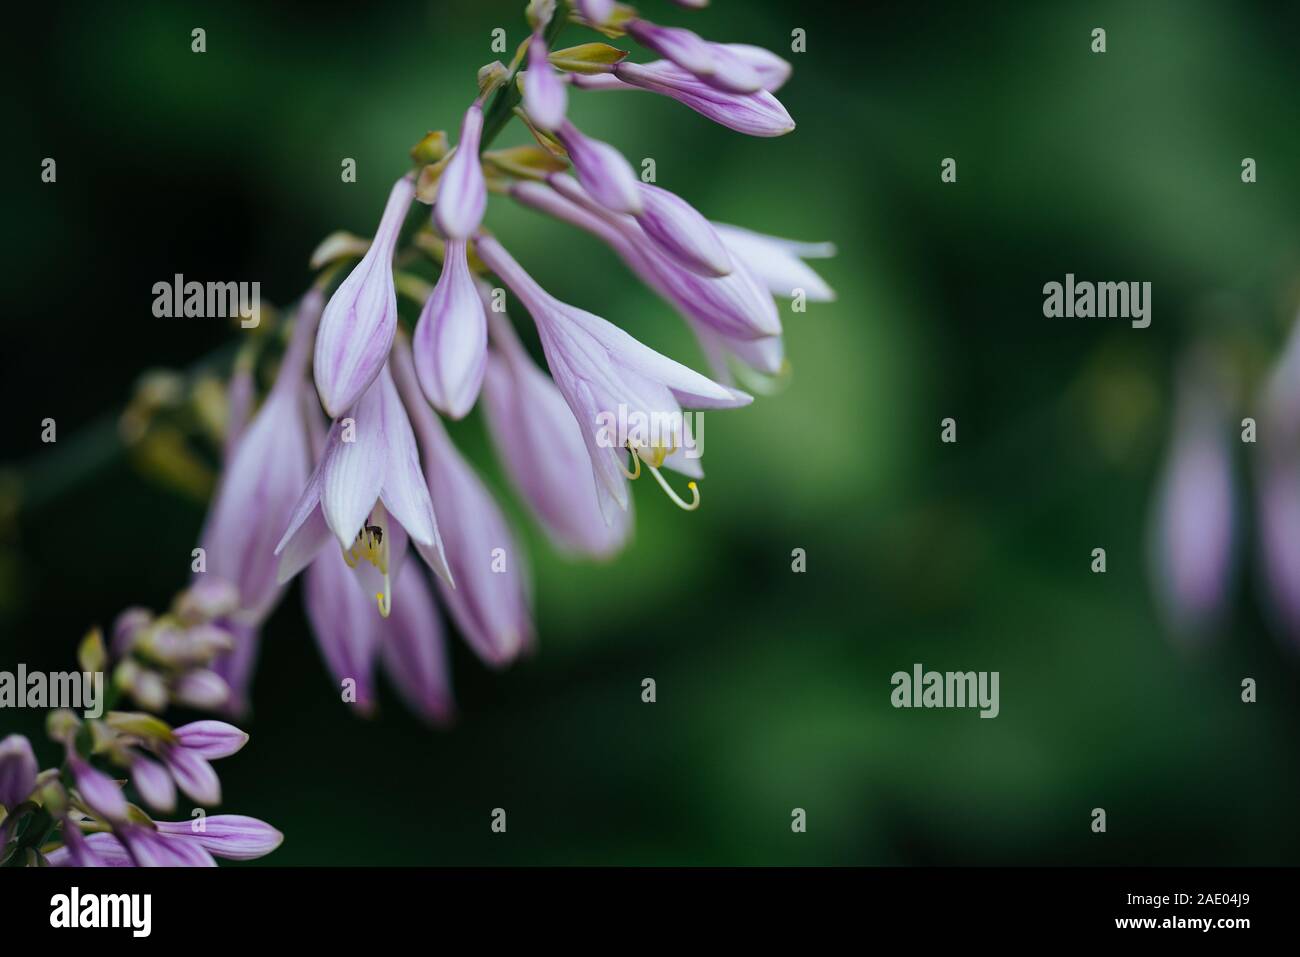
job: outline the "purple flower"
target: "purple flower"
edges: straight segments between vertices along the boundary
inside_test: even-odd
[[[67,764],[76,786],[87,808],[108,821],[117,823],[126,821],[128,814],[127,802],[117,782],[88,763],[69,748]]]
[[[376,597],[381,615],[388,615],[393,599],[391,573],[404,557],[409,540],[438,574],[450,577],[411,427],[386,365],[346,421],[336,420],[331,427],[320,462],[311,476],[275,553],[280,556],[279,581],[286,581],[313,560],[334,536],[367,595]]]
[[[609,523],[602,517],[599,498],[582,433],[570,408],[550,377],[536,366],[502,313],[489,317],[495,350],[490,354],[484,390],[486,417],[495,447],[515,489],[534,511],[558,549],[596,557],[607,557],[623,547],[632,527],[632,510],[616,511]]]
[[[331,297],[324,310],[315,344],[314,378],[323,406],[332,417],[337,417],[359,400],[379,374],[386,361],[397,328],[397,304],[391,264],[399,233],[415,193],[414,180],[404,176],[394,184],[377,231],[368,251]]]
[[[321,293],[314,289],[305,296],[298,312],[292,339],[276,381],[265,402],[237,443],[216,493],[201,539],[206,553],[207,575],[217,580],[216,586],[201,578],[194,587],[213,588],[225,582],[236,586],[239,602],[238,620],[252,624],[260,623],[283,593],[275,578],[274,547],[308,476],[309,454],[300,397],[311,342],[321,311]],[[209,599],[201,609],[215,607]]]
[[[201,805],[219,805],[221,798],[221,788],[218,776],[206,758],[197,750],[180,745],[164,745],[158,747],[158,753],[175,782],[182,792]]]
[[[526,306],[536,323],[551,374],[578,422],[591,459],[603,513],[612,518],[612,505],[627,509],[625,447],[610,439],[609,422],[634,419],[655,425],[649,437],[630,450],[649,467],[655,478],[669,491],[656,469],[686,446],[682,403],[698,408],[735,408],[753,401],[745,394],[725,387],[650,349],[603,319],[555,299],[543,290],[493,237],[481,237],[477,248],[485,263],[502,278]]]
[[[692,31],[681,28],[659,26],[644,20],[631,20],[625,26],[627,33],[640,44],[667,58],[683,70],[716,89],[737,94],[750,94],[764,89],[763,78],[751,64],[748,57],[737,54],[724,45],[706,41]]]
[[[437,613],[426,576],[416,563],[407,563],[399,573],[398,585],[404,599],[394,607],[392,615],[380,625],[378,648],[386,672],[407,705],[424,719],[437,725],[450,721],[455,709],[450,680],[450,672],[442,624]]]
[[[214,711],[227,704],[231,696],[231,689],[220,675],[209,669],[196,668],[188,670],[177,679],[171,690],[172,696],[177,703],[196,709]]]
[[[28,797],[35,788],[38,767],[30,743],[26,737],[18,734],[10,734],[0,741],[0,804],[11,812]]]
[[[612,211],[631,214],[640,214],[642,201],[637,177],[625,158],[612,146],[584,135],[570,122],[566,120],[554,131],[568,152],[579,180],[594,200]]]
[[[440,594],[467,642],[486,663],[496,666],[512,661],[531,641],[533,632],[525,582],[524,554],[516,545],[500,509],[470,465],[462,458],[435,415],[421,399],[410,357],[400,344],[396,351],[395,374],[406,399],[423,452],[429,492],[444,518],[442,528],[448,562],[455,584],[454,589],[440,582]]]
[[[252,676],[260,644],[260,627],[228,619],[222,621],[222,627],[231,635],[233,646],[230,652],[219,656],[212,662],[212,668],[225,682],[230,691],[229,697],[221,712],[230,715],[241,715],[246,713],[250,704],[248,699]]]
[[[1259,426],[1257,485],[1257,521],[1266,591],[1275,627],[1293,641],[1300,642],[1300,323],[1296,324],[1284,352],[1265,387]]]
[[[356,707],[364,714],[371,713],[374,704],[373,667],[379,618],[374,612],[374,601],[356,587],[352,571],[338,551],[327,547],[306,569],[304,581],[304,601],[308,618],[327,667],[337,686],[348,680],[354,683]],[[394,607],[400,608],[409,599],[405,594]]]
[[[659,61],[640,65],[624,61],[611,67],[613,74],[624,83],[670,97],[723,126],[744,134],[762,137],[772,137],[787,134],[795,128],[795,123],[780,102],[766,90],[745,94],[717,90],[671,62]],[[602,77],[575,76],[573,82],[580,87],[609,89],[613,87]]]
[[[731,257],[719,236],[707,219],[688,203],[670,191],[641,182],[642,211],[636,218],[645,234],[680,265],[703,276],[720,277],[729,274],[733,269]]]
[[[132,783],[146,803],[156,810],[168,813],[175,808],[176,794],[173,779],[165,768],[156,762],[142,755],[137,754],[132,756],[130,767]]]
[[[523,100],[526,111],[531,119],[541,128],[549,130],[558,128],[564,120],[567,106],[567,92],[565,84],[551,66],[545,41],[538,32],[531,38],[528,54],[528,67],[523,76]]]
[[[761,47],[746,44],[729,43],[720,45],[731,55],[740,59],[757,73],[762,88],[772,94],[787,82],[792,72],[791,64],[779,56]]]
[[[486,207],[487,199],[486,184],[479,158],[479,144],[484,121],[482,108],[476,101],[465,113],[456,150],[439,179],[437,197],[433,212],[433,220],[446,239],[468,240],[481,223]]]
[[[118,829],[114,832],[136,865],[142,867],[215,867],[216,863],[211,854],[199,842],[156,831],[143,825],[132,824]],[[109,849],[96,847],[96,852],[104,853]]]
[[[173,733],[178,745],[208,760],[215,760],[235,754],[248,742],[249,736],[237,727],[221,721],[206,719],[189,723],[174,729]]]
[[[413,337],[414,362],[423,392],[438,410],[455,419],[463,418],[471,409],[481,388],[486,364],[487,334],[484,308],[468,267],[466,242],[462,240],[447,240],[440,279],[423,306]]]
[[[683,268],[651,242],[632,218],[615,216],[594,202],[571,177],[557,174],[548,178],[551,187],[568,202],[557,202],[558,197],[545,195],[545,188],[533,183],[521,183],[512,188],[512,195],[519,200],[588,230],[606,241],[644,282],[677,308],[681,314],[728,337],[751,340],[781,333],[780,319],[770,293],[762,287],[744,264],[732,257],[732,269],[726,276],[707,277]]]
[[[734,257],[742,261],[772,294],[790,298],[798,290],[803,290],[808,301],[833,301],[836,295],[826,282],[804,263],[803,259],[832,257],[836,252],[833,243],[805,243],[762,234],[738,227],[714,222],[713,226],[721,240]]]
[[[1234,554],[1234,493],[1231,457],[1221,399],[1214,383],[1187,367],[1181,376],[1172,443],[1158,488],[1152,546],[1153,574],[1162,608],[1172,628],[1182,636],[1198,637],[1216,624],[1226,604]]]
[[[211,855],[225,859],[245,861],[262,857],[278,848],[284,839],[283,834],[265,822],[255,818],[241,815],[210,815],[199,821],[155,822],[159,834],[186,844],[198,845]]]

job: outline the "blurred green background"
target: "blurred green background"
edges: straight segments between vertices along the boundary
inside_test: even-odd
[[[554,556],[519,512],[535,571],[540,653],[496,675],[454,641],[458,724],[427,731],[386,692],[376,720],[352,718],[325,674],[294,589],[266,627],[246,750],[219,765],[229,811],[265,817],[287,834],[270,864],[568,864],[1295,863],[1300,860],[1300,692],[1294,638],[1265,626],[1253,533],[1245,524],[1232,622],[1199,650],[1167,636],[1151,601],[1145,552],[1154,477],[1167,443],[1173,364],[1206,336],[1244,371],[1243,405],[1279,350],[1300,299],[1300,130],[1295,121],[1297,7],[1225,2],[862,5],[718,1],[699,14],[648,0],[647,16],[787,54],[796,72],[780,95],[799,127],[782,140],[748,140],[649,93],[572,95],[571,116],[634,160],[654,157],[659,181],[719,221],[839,246],[839,257],[814,264],[840,295],[799,315],[782,305],[793,375],[785,392],[739,412],[708,414],[702,510],[687,516],[638,482],[636,542],[612,564],[569,563]],[[338,227],[369,235],[411,145],[428,129],[455,128],[497,25],[523,40],[522,0],[371,4],[152,3],[43,8],[17,39],[7,87],[5,328],[0,383],[6,405],[0,541],[0,668],[67,669],[83,630],[131,603],[162,607],[185,582],[203,506],[144,476],[113,450],[112,423],[145,368],[187,366],[236,337],[221,322],[153,318],[151,284],[172,277],[261,280],[264,298],[287,304],[307,286],[310,250]],[[593,239],[494,198],[488,223],[556,296],[607,316],[655,347],[703,367],[685,327]],[[1144,331],[1116,321],[1043,319],[1041,286],[1070,272],[1082,279],[1152,281],[1154,322]],[[891,708],[889,676],[912,666],[1001,672],[1001,716]],[[497,488],[504,488],[476,412],[455,434]],[[6,711],[0,729],[37,733],[41,715]],[[57,418],[59,445],[42,447],[39,421]],[[939,421],[957,418],[958,444],[939,444]],[[57,185],[38,181],[43,156],[58,159]],[[489,832],[491,808],[508,810],[508,834]],[[1089,573],[1090,551],[1107,548],[1108,574]],[[1241,704],[1240,680],[1259,681],[1259,703]],[[1108,834],[1090,832],[1091,808],[1108,810]],[[190,53],[190,29],[206,28],[208,53]],[[340,183],[341,158],[357,159],[358,183]],[[641,678],[657,679],[658,703],[640,703]],[[1258,160],[1259,183],[1241,184],[1244,156]],[[942,158],[957,158],[958,182],[939,182]],[[808,810],[808,833],[790,833],[793,807]],[[1090,53],[1090,30],[1107,29],[1108,52]],[[791,29],[807,30],[807,53],[789,53]],[[791,573],[793,548],[807,549],[807,573]],[[524,142],[516,123],[500,142]]]

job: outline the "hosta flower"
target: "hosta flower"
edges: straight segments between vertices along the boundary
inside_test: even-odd
[[[731,362],[737,362],[764,375],[777,375],[785,366],[783,342],[780,334],[753,338],[753,330],[743,324],[744,336],[737,336],[721,330],[737,328],[737,320],[719,321],[708,308],[714,299],[706,295],[690,296],[689,284],[666,283],[645,252],[645,243],[637,243],[635,233],[624,224],[619,228],[608,219],[537,183],[517,183],[511,190],[512,196],[526,205],[583,229],[607,243],[639,278],[676,308],[698,338],[717,380],[728,386],[732,385]],[[776,314],[774,306],[755,292],[752,280],[741,289],[749,290],[752,313],[762,317]],[[741,312],[738,321],[743,323],[746,312]]]
[[[511,194],[521,202],[582,228],[603,239],[648,286],[656,291],[684,316],[729,338],[756,339],[780,334],[780,319],[770,293],[761,286],[746,266],[732,257],[730,273],[719,277],[704,276],[678,265],[649,240],[634,219],[613,215],[593,202],[570,176],[556,175],[549,178],[552,191],[536,183],[516,183]]]
[[[704,276],[719,277],[729,274],[733,268],[731,257],[721,238],[707,219],[684,200],[667,190],[643,182],[640,186],[642,198],[642,211],[636,218],[644,233],[679,264]]]
[[[140,825],[130,825],[115,833],[100,832],[82,836],[75,827],[64,827],[65,845],[46,856],[50,866],[99,866],[120,867],[143,866],[215,866],[214,857],[244,861],[259,858],[274,851],[283,841],[283,834],[263,821],[242,815],[210,815],[199,821],[155,821],[153,829]]]
[[[836,251],[833,243],[807,243],[770,236],[734,226],[715,222],[713,226],[718,236],[733,256],[743,262],[772,294],[790,298],[799,290],[803,291],[808,301],[834,301],[835,293],[825,281],[803,262],[804,259],[832,257]]]
[[[582,433],[566,401],[549,376],[536,366],[503,314],[492,313],[490,320],[494,349],[490,355],[484,389],[485,409],[490,432],[500,459],[516,490],[527,502],[557,546],[563,550],[604,558],[621,548],[630,533],[632,510],[616,512],[609,523],[602,516],[595,481]]]
[[[1214,625],[1226,605],[1234,550],[1235,503],[1232,467],[1227,424],[1214,384],[1186,369],[1181,379],[1171,447],[1158,490],[1152,546],[1153,572],[1164,612],[1174,629],[1184,636],[1198,636]]]
[[[567,106],[567,92],[565,84],[550,65],[546,44],[541,34],[534,34],[529,44],[528,57],[528,68],[523,76],[523,99],[525,110],[534,122],[544,129],[550,130],[558,128],[564,120]]]
[[[331,297],[323,312],[315,344],[314,379],[323,406],[332,417],[338,417],[359,401],[384,366],[397,328],[397,303],[392,271],[392,259],[401,228],[415,194],[415,185],[411,177],[404,177],[394,184],[378,228],[369,249]],[[443,177],[450,173],[454,158]]]
[[[338,550],[327,547],[307,568],[304,574],[304,603],[308,619],[329,672],[337,685],[350,680],[355,696],[349,699],[363,713],[370,713],[374,704],[373,661],[378,633],[374,599],[366,596],[355,584],[352,571]],[[396,607],[400,608],[408,597],[404,595]]]
[[[387,616],[394,600],[392,582],[410,541],[438,574],[450,577],[410,423],[386,366],[346,419],[333,422],[318,466],[309,479],[275,552],[280,558],[279,581],[286,581],[307,565],[333,539],[337,541],[367,595],[375,597],[381,614]]]
[[[642,45],[656,52],[711,87],[732,93],[747,94],[764,89],[763,78],[745,57],[737,55],[724,45],[706,41],[692,31],[682,28],[659,26],[644,20],[631,20],[625,26],[626,32]]]
[[[421,386],[428,399],[438,410],[455,419],[461,418],[471,410],[481,388],[486,363],[487,335],[484,307],[469,270],[467,259],[467,243],[462,240],[447,240],[440,278],[422,308],[413,339],[414,361]]]
[[[221,609],[207,617],[229,614],[241,622],[258,625],[282,594],[275,577],[274,548],[309,475],[310,460],[301,402],[301,390],[312,341],[321,314],[322,294],[314,289],[305,296],[297,313],[293,335],[276,381],[264,403],[238,441],[216,492],[201,539],[206,555],[206,575],[219,581],[209,584],[201,576],[194,587],[217,589],[222,582],[235,585],[239,609]]]
[[[30,742],[23,735],[11,734],[0,740],[0,805],[11,811],[24,801],[34,789],[38,768]]]
[[[526,570],[522,551],[517,547],[501,511],[471,466],[463,459],[435,415],[421,399],[409,357],[400,343],[395,355],[395,374],[411,411],[412,421],[422,447],[429,492],[443,517],[442,532],[455,588],[440,584],[440,595],[467,642],[486,663],[500,666],[514,659],[531,641],[533,632],[525,579]]]
[[[130,765],[131,781],[137,791],[149,806],[157,811],[170,812],[175,808],[176,794],[175,783],[167,769],[157,762],[140,754],[134,754]]]
[[[666,491],[680,503],[657,469],[686,446],[682,405],[698,408],[735,408],[753,401],[750,396],[719,384],[641,344],[631,336],[601,318],[554,299],[531,278],[494,238],[483,236],[477,247],[485,263],[511,288],[533,315],[553,378],[577,419],[592,462],[603,513],[611,516],[611,505],[627,509],[624,456],[628,450],[647,466]],[[657,425],[648,438],[626,449],[611,441],[602,424],[620,418],[620,414]]]
[[[101,817],[113,823],[125,822],[128,816],[127,803],[117,782],[69,749],[67,760],[68,769],[86,807]]]
[[[769,137],[785,135],[795,129],[795,123],[778,99],[764,89],[751,93],[734,93],[716,89],[668,60],[641,64],[623,61],[610,67],[611,73],[622,83],[611,83],[606,75],[573,76],[571,82],[575,85],[587,89],[616,89],[639,88],[670,97],[722,126],[747,135]]]
[[[594,200],[612,211],[631,214],[640,213],[642,200],[637,176],[625,158],[612,146],[584,135],[567,119],[554,131],[568,152],[579,180]]]
[[[467,240],[482,222],[487,200],[486,184],[479,157],[479,146],[484,120],[482,106],[476,102],[465,113],[456,150],[439,179],[436,203],[433,210],[433,221],[446,239]],[[332,415],[337,414],[326,405]]]
[[[425,720],[439,725],[451,719],[455,711],[445,639],[426,573],[416,563],[408,562],[399,573],[398,587],[403,597],[379,628],[378,651],[386,673],[407,705]]]

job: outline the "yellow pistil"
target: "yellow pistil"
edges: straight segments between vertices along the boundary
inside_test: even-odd
[[[631,453],[635,471],[629,471],[620,459],[619,464],[628,478],[635,481],[640,475],[642,462],[671,501],[680,508],[686,511],[693,511],[699,508],[701,501],[701,494],[695,481],[688,482],[688,489],[692,492],[693,499],[689,504],[675,492],[662,475],[659,467],[677,449],[660,446],[634,446],[630,443],[625,446]],[[641,454],[648,449],[649,455]]]
[[[389,576],[389,563],[390,555],[388,539],[385,535],[382,510],[377,507],[376,511],[362,527],[351,547],[343,551],[343,558],[350,568],[356,568],[359,561],[365,560],[378,569],[384,579],[384,590],[376,594],[378,609],[382,617],[387,618],[391,612],[392,591]]]

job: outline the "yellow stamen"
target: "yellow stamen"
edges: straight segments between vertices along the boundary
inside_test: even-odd
[[[685,511],[693,511],[699,508],[701,501],[701,494],[695,481],[688,482],[688,489],[693,493],[693,501],[688,504],[677,494],[667,482],[658,469],[652,466],[648,466],[650,472],[672,502]]]
[[[391,596],[384,592],[380,592],[376,595],[379,611],[382,617],[388,618],[391,612]]]
[[[632,452],[632,461],[635,471],[629,471],[626,465],[625,466],[620,458],[619,465],[627,478],[631,480],[635,480],[640,477],[641,469],[641,460],[638,454],[629,447],[625,446],[628,450]]]

